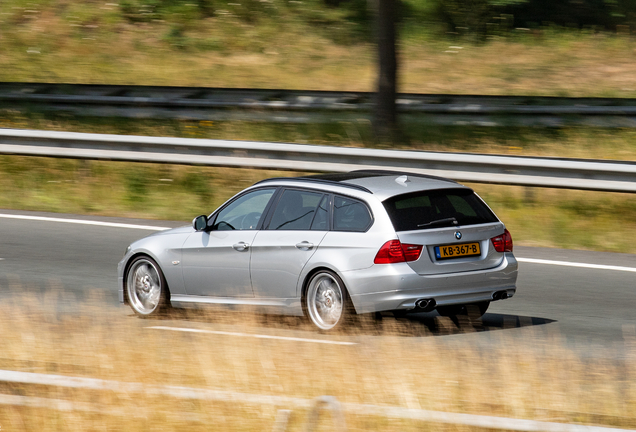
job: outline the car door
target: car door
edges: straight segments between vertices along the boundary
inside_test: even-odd
[[[194,232],[185,242],[182,253],[182,263],[185,288],[187,295],[223,297],[253,297],[250,276],[250,258],[253,241],[269,203],[276,192],[276,188],[260,188],[246,193],[233,200],[210,219],[208,231]]]
[[[329,218],[330,196],[321,192],[290,188],[283,191],[264,228],[257,233],[253,243],[251,261],[252,286],[256,297],[293,298],[299,296],[296,290],[300,273],[316,250],[329,229]]]

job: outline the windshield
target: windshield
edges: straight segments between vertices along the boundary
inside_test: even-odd
[[[428,229],[443,227],[461,226],[497,222],[498,220],[492,212],[472,190],[460,188],[422,191],[394,196],[384,201],[383,204],[397,232],[404,231]]]

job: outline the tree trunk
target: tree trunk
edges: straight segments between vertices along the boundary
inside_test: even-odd
[[[378,4],[376,17],[377,21],[376,27],[377,31],[378,61],[379,69],[375,109],[373,121],[373,128],[377,140],[381,142],[396,142],[398,133],[395,98],[396,94],[397,61],[396,50],[396,35],[395,24],[397,0],[377,0]]]

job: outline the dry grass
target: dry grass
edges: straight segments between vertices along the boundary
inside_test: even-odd
[[[309,398],[330,394],[343,402],[397,406],[401,407],[630,428],[636,427],[636,340],[628,338],[624,358],[615,361],[611,352],[599,359],[585,359],[565,347],[559,337],[548,332],[528,330],[523,339],[515,338],[502,331],[492,344],[478,344],[476,337],[457,344],[432,335],[444,335],[444,327],[453,327],[452,332],[475,332],[473,325],[464,323],[461,329],[439,318],[438,328],[433,333],[420,323],[386,318],[379,323],[363,320],[359,327],[328,338],[359,341],[358,346],[340,346],[226,336],[165,332],[145,328],[158,322],[138,319],[126,308],[114,308],[97,299],[79,304],[69,293],[51,291],[41,296],[19,295],[0,304],[0,348],[2,369],[98,378],[155,385],[177,385],[217,390]],[[2,393],[62,399],[109,411],[113,415],[6,406],[0,406],[0,424],[4,430],[211,430],[271,430],[277,407],[181,400],[140,394],[70,390],[49,387],[1,384]],[[292,319],[216,311],[212,314],[198,312],[173,314],[158,324],[312,338],[325,338]],[[454,431],[472,429],[467,427],[434,425],[403,420],[347,415],[349,430],[377,430],[396,431],[429,429]],[[301,430],[306,411],[295,410],[289,431]],[[325,418],[321,430],[331,430]]]
[[[337,10],[329,10],[310,0],[295,9],[272,0],[279,12],[249,22],[232,13],[220,10],[216,17],[185,22],[156,22],[131,24],[123,19],[118,7],[108,3],[97,5],[76,1],[27,3],[21,0],[6,0],[0,8],[0,65],[0,81],[34,81],[55,82],[274,88],[367,91],[375,88],[375,54],[373,45],[355,37],[355,31]],[[483,44],[474,44],[467,40],[447,38],[429,23],[418,23],[404,30],[400,50],[400,91],[421,93],[510,94],[635,97],[636,91],[635,45],[629,36],[545,29],[529,32],[517,30]],[[311,23],[322,19],[322,24]]]

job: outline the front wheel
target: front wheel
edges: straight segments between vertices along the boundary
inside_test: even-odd
[[[313,275],[308,283],[305,298],[305,305],[307,314],[310,320],[315,326],[324,331],[331,330],[343,326],[345,321],[352,312],[344,283],[337,274],[327,270],[322,270]]]
[[[168,303],[167,285],[163,274],[158,264],[151,257],[141,256],[134,259],[130,265],[126,277],[126,288],[128,301],[131,307],[136,314],[143,317],[153,316],[158,314],[167,307]]]

